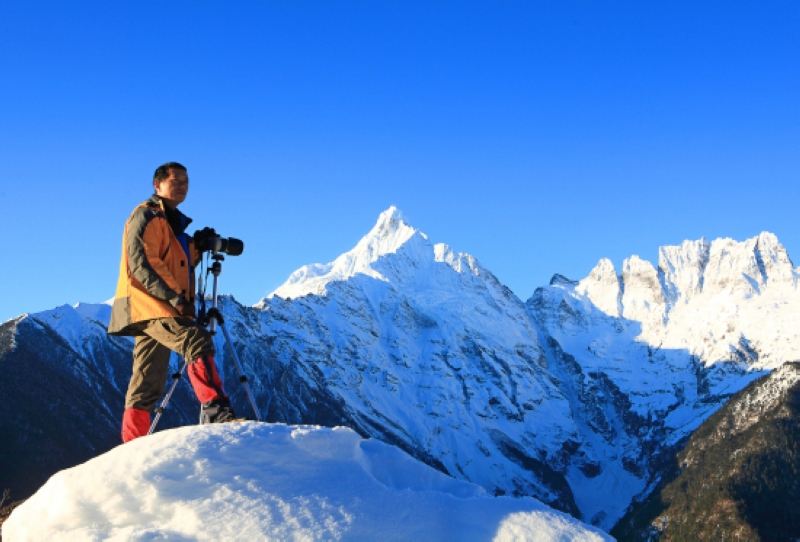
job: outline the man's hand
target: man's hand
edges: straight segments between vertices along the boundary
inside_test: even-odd
[[[176,309],[181,316],[189,317],[195,319],[195,308],[194,304],[189,302],[182,296],[175,306]]]

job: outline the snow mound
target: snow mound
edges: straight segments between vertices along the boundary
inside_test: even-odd
[[[349,428],[327,428],[248,422],[239,424],[186,427],[165,431],[127,443],[83,464],[57,473],[37,493],[16,509],[3,526],[2,538],[9,542],[40,540],[413,540],[611,540],[606,534],[531,498],[491,497],[478,486],[450,478],[410,457],[397,448],[374,440],[363,440]]]

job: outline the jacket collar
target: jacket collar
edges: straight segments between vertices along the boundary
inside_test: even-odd
[[[165,206],[161,197],[156,194],[152,194],[147,203],[159,207],[174,227],[176,234],[183,233],[192,221],[192,219],[185,215],[178,209],[170,210]]]

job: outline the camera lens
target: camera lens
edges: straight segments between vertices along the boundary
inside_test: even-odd
[[[244,247],[243,241],[235,238],[229,238],[225,239],[222,239],[222,251],[229,255],[233,256],[237,256],[242,254]]]

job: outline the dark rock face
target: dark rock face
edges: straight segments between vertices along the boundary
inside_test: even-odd
[[[612,532],[621,540],[746,540],[787,541],[800,539],[800,391],[800,362],[786,364],[768,376],[755,382],[733,397],[729,403],[705,422],[691,437],[668,469],[661,486],[644,501],[634,506]]]
[[[87,460],[121,443],[119,435],[125,392],[131,369],[130,341],[106,337],[101,325],[97,323],[101,334],[86,336],[84,351],[78,352],[53,329],[31,317],[19,320],[7,322],[0,327],[0,366],[3,376],[0,380],[0,396],[3,400],[5,414],[0,423],[0,490],[9,489],[13,500],[29,496],[55,472]],[[178,390],[170,411],[164,416],[163,427],[181,425],[197,419],[196,407],[191,410],[188,389]]]
[[[580,513],[569,485],[563,474],[557,471],[546,462],[537,459],[531,456],[510,438],[497,430],[492,436],[493,440],[503,454],[546,483],[549,488],[558,496],[550,502],[551,506],[558,508],[578,517]]]

